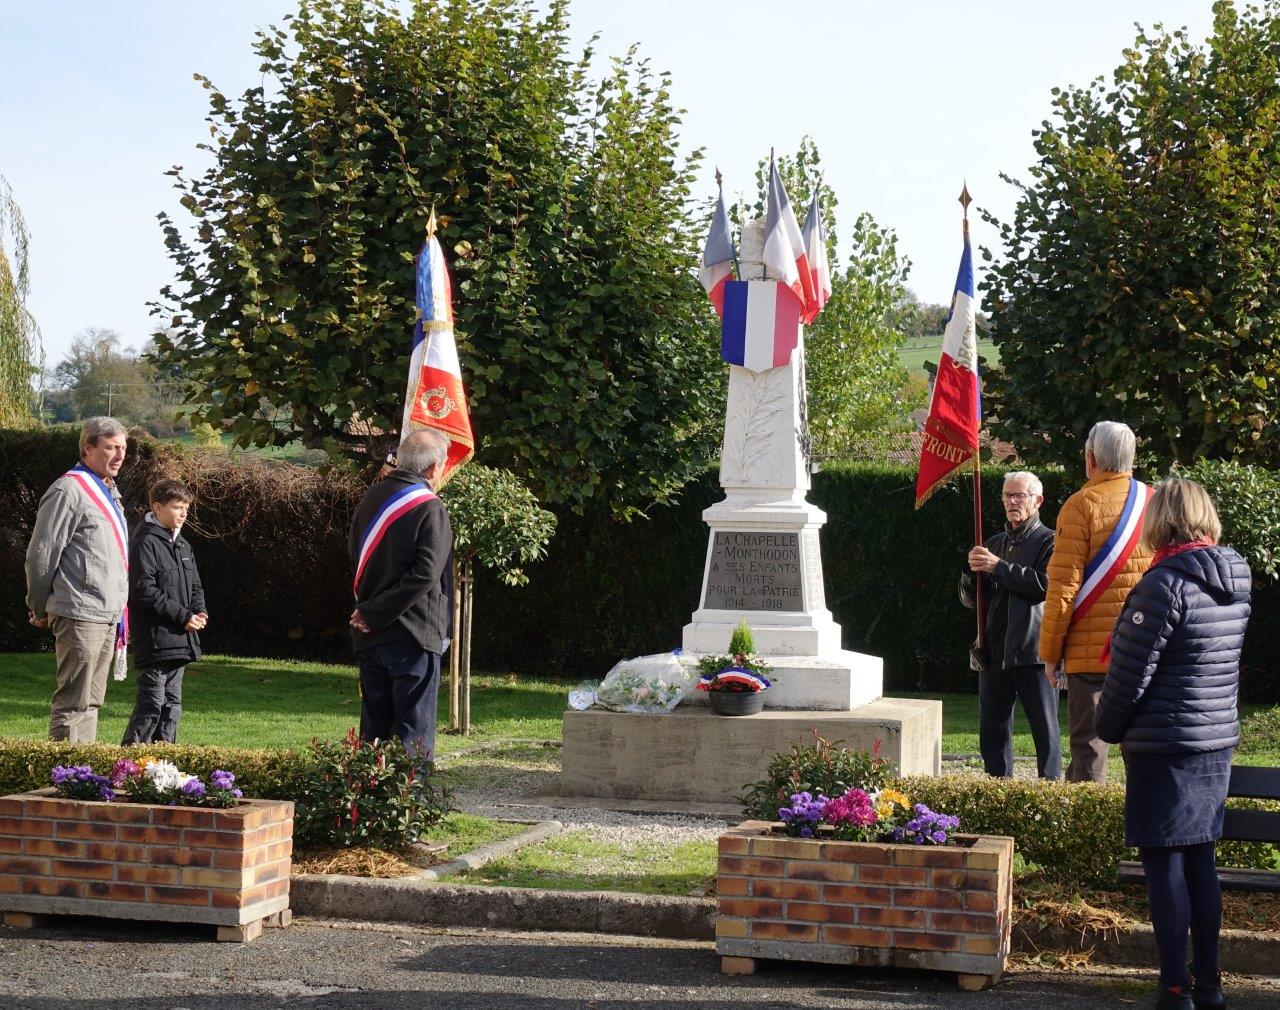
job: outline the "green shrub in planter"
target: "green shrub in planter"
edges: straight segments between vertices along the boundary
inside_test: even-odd
[[[104,744],[76,745],[59,741],[0,740],[0,796],[50,786],[52,768],[58,765],[89,765],[104,775],[117,760],[126,757],[135,761],[148,756],[170,761],[184,771],[208,780],[215,768],[231,771],[246,797],[295,801],[294,839],[297,844],[350,845],[372,843],[395,846],[411,843],[449,811],[446,792],[430,768],[414,762],[397,741],[362,745],[352,737],[343,742],[315,742],[309,751],[232,749],[209,746],[160,744],[126,747]]]
[[[765,778],[747,787],[741,798],[744,815],[750,819],[777,821],[779,809],[788,805],[792,793],[803,792],[834,798],[843,795],[850,787],[872,792],[885,787],[891,763],[876,753],[846,748],[841,742],[827,742],[814,730],[814,745],[807,747],[793,744],[791,751],[775,755],[768,768]]]
[[[343,742],[313,742],[312,749],[313,764],[296,799],[296,830],[312,842],[337,846],[369,844],[385,848],[411,844],[449,812],[451,806],[447,791],[435,776],[432,763],[409,751],[397,740],[369,742],[358,740],[354,728]]]

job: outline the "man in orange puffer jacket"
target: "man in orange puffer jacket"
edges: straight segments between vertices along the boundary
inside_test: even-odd
[[[1068,782],[1105,782],[1108,746],[1096,736],[1094,717],[1108,664],[1102,657],[1129,592],[1151,564],[1151,553],[1140,543],[1084,616],[1072,624],[1075,601],[1084,581],[1086,566],[1100,551],[1120,522],[1130,488],[1137,439],[1131,429],[1122,423],[1102,421],[1090,429],[1085,452],[1087,484],[1065,501],[1058,515],[1054,548],[1048,564],[1048,585],[1040,642],[1040,655],[1051,682],[1060,682],[1059,671],[1065,670],[1071,758],[1065,776]]]

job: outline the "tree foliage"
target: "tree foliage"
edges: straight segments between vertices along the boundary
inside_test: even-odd
[[[539,506],[538,500],[512,473],[472,462],[460,468],[441,492],[449,511],[453,534],[455,557],[465,567],[474,562],[493,572],[508,585],[525,585],[529,580],[522,567],[543,557],[556,528],[556,516]]]
[[[50,392],[45,401],[53,407],[56,421],[73,421],[100,415],[111,415],[129,425],[145,427],[153,433],[166,436],[173,432],[172,422],[181,390],[171,378],[160,374],[145,356],[124,345],[120,334],[116,330],[89,327],[74,337],[66,355],[49,373]]]
[[[24,219],[7,181],[0,175],[0,427],[28,426],[33,420],[33,401],[32,378],[39,374],[43,359],[37,324],[25,304],[29,289],[29,238]]]
[[[297,15],[255,37],[265,82],[232,101],[208,81],[214,167],[197,178],[171,172],[194,227],[190,237],[165,215],[160,216],[177,275],[155,310],[173,324],[158,340],[158,357],[193,380],[191,403],[197,421],[228,422],[240,446],[302,442],[366,459],[399,424],[413,317],[413,262],[433,205],[453,274],[457,336],[482,461],[515,471],[546,501],[576,504],[604,495],[622,512],[668,496],[711,454],[717,433],[719,384],[706,378],[716,362],[693,269],[699,235],[688,204],[695,160],[675,156],[679,114],[671,105],[668,82],[628,51],[599,83],[587,77],[589,54],[569,58],[566,0],[543,5],[530,0],[303,0]]]
[[[1076,458],[1089,427],[1100,418],[1125,421],[1139,434],[1149,464],[1160,466],[1206,456],[1275,466],[1280,460],[1278,329],[1280,325],[1280,225],[1280,5],[1275,0],[1242,9],[1222,0],[1214,4],[1214,30],[1204,46],[1193,43],[1184,31],[1142,30],[1110,80],[1054,91],[1053,116],[1035,134],[1036,163],[1021,189],[1012,221],[983,216],[998,227],[1005,254],[989,272],[988,306],[1002,365],[988,377],[987,400],[997,436],[1013,441],[1031,462]]]
[[[802,224],[815,186],[819,187],[832,279],[832,295],[816,321],[805,329],[807,408],[813,455],[820,459],[856,456],[894,432],[907,430],[909,413],[921,404],[920,391],[912,391],[896,354],[903,338],[895,320],[910,262],[898,254],[896,236],[863,211],[852,223],[849,261],[843,264],[837,253],[837,197],[822,179],[821,157],[814,140],[804,137],[795,155],[778,157],[779,172],[799,220]],[[756,216],[764,215],[768,165],[763,161],[757,170],[756,200],[750,211]],[[741,225],[741,211],[735,208],[735,216]]]

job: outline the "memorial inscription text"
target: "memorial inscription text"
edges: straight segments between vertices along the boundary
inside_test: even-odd
[[[730,610],[802,611],[802,563],[799,534],[795,532],[771,532],[767,533],[715,531],[703,607]]]

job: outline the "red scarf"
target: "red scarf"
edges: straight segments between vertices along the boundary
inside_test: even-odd
[[[1181,543],[1171,543],[1156,550],[1152,560],[1152,566],[1156,565],[1169,558],[1183,553],[1202,548],[1216,546],[1213,540],[1206,538],[1201,538]],[[1101,653],[1100,660],[1104,665],[1109,664],[1111,649],[1112,639],[1109,635]]]

